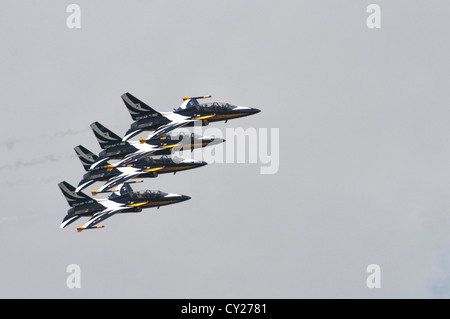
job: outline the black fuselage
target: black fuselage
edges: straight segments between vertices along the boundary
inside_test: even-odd
[[[223,121],[227,121],[231,119],[248,116],[260,112],[260,110],[255,108],[244,108],[232,105],[228,103],[215,102],[211,103],[201,103],[193,102],[192,105],[188,104],[186,108],[179,108],[173,113],[193,119],[200,118],[203,126],[209,125],[209,122]],[[144,116],[144,119],[138,119],[130,125],[130,130],[137,129],[142,129],[148,131],[155,130],[161,126],[170,122],[170,120],[163,116],[152,118]],[[192,122],[190,123],[183,126],[192,126],[197,125]],[[204,120],[203,117],[207,117]]]
[[[157,117],[151,118],[153,117],[142,116],[145,118],[139,119],[138,119],[130,125],[130,129],[136,129],[151,130],[155,130],[163,125],[170,123],[170,120],[164,117]]]
[[[124,163],[123,166],[116,167],[108,166],[103,166],[90,170],[83,175],[83,179],[80,183],[81,186],[86,180],[107,181],[123,173],[123,171],[131,167],[142,171],[137,178],[157,177],[160,174],[169,173],[191,169],[203,166],[207,164],[206,162],[194,161],[184,161],[180,159],[176,161],[170,157],[162,156],[160,157],[144,157],[131,163]]]
[[[146,190],[141,192],[132,192],[121,195],[110,196],[109,200],[110,200],[128,207],[126,213],[139,212],[144,208],[157,207],[172,204],[190,199],[190,196],[178,195],[166,196],[169,194],[159,191]],[[91,216],[98,212],[102,211],[106,208],[99,202],[93,200],[89,203],[86,203],[72,207],[68,210],[67,214],[72,215]]]
[[[180,115],[189,117],[194,119],[200,117],[198,118],[206,117],[202,121],[203,125],[208,125],[209,122],[226,121],[230,119],[248,116],[260,112],[260,110],[253,108],[242,108],[226,103],[215,102],[211,103],[202,103],[190,106],[183,109],[179,109],[174,112]],[[196,125],[193,123],[191,123],[186,126],[191,126]]]

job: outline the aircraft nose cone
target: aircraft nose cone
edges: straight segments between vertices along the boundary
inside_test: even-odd
[[[180,197],[180,201],[185,201],[191,199],[191,197],[190,196],[182,195]]]
[[[220,138],[215,138],[213,142],[215,144],[223,143],[227,140]]]
[[[205,143],[209,143],[206,145],[213,145],[223,143],[225,142],[225,139],[214,137],[205,137],[207,138],[203,138],[203,142]]]
[[[183,163],[184,164],[192,165],[196,167],[201,167],[207,165],[208,163],[204,161],[196,160],[190,160],[186,159]]]
[[[248,111],[248,113],[252,114],[256,114],[262,111],[256,108],[250,108]]]

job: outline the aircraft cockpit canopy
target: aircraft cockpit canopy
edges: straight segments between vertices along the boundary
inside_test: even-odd
[[[200,111],[205,111],[203,110],[212,111],[216,111],[231,110],[237,107],[228,103],[216,102],[212,102],[214,103],[203,103],[196,106],[196,109]]]
[[[131,194],[130,195],[131,198],[140,199],[151,199],[164,196],[168,194],[160,191],[146,190],[147,191],[142,191],[134,192]]]
[[[228,103],[219,102],[205,103],[199,103],[195,100],[191,100],[190,102],[185,105],[185,107],[179,106],[178,110],[195,108],[196,110],[201,111],[220,111],[231,110],[237,107]]]

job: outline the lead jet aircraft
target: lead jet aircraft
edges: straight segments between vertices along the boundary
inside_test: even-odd
[[[176,151],[186,148],[190,148],[191,152],[194,148],[221,143],[226,140],[207,136],[200,136],[193,133],[189,136],[182,134],[175,136],[165,132],[161,135],[155,136],[151,134],[148,138],[142,138],[138,141],[124,141],[116,134],[98,122],[93,122],[91,127],[98,141],[101,148],[104,149],[100,152],[96,163],[109,159],[123,159],[126,164],[145,156],[156,155],[169,155]],[[94,162],[94,167],[96,166]]]
[[[215,102],[211,103],[198,103],[199,99],[209,98],[212,96],[188,97],[184,97],[181,106],[173,112],[158,112],[129,93],[126,93],[121,96],[131,116],[134,121],[125,135],[124,141],[144,131],[151,131],[156,130],[162,126],[180,125],[183,126],[191,126],[195,124],[194,122],[200,120],[205,127],[210,122],[220,121],[224,120],[226,122],[230,119],[242,117],[258,113],[260,109],[232,105],[228,103]]]
[[[114,215],[120,213],[134,213],[141,212],[143,208],[158,207],[168,205],[184,201],[190,199],[190,196],[166,193],[159,191],[154,191],[148,190],[141,192],[136,192],[131,189],[130,183],[126,183],[118,187],[119,195],[115,193],[107,199],[100,199],[96,200],[88,196],[82,192],[76,192],[76,188],[64,181],[58,184],[63,194],[71,207],[68,211],[61,224],[60,229],[65,227],[82,217],[92,217],[84,225],[77,228],[78,232],[88,229],[93,229],[102,228],[105,226],[97,226],[97,224]]]
[[[167,173],[174,173],[203,166],[208,163],[202,161],[172,157],[163,156],[159,157],[144,157],[131,163],[115,165],[105,162],[93,169],[91,165],[97,161],[97,156],[81,145],[74,148],[83,166],[86,171],[76,190],[78,192],[98,181],[107,182],[97,190],[92,191],[93,195],[109,190],[133,178],[147,178],[156,177],[160,174]]]

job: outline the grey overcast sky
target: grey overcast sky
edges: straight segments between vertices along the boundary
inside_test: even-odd
[[[205,1],[54,1],[0,0],[0,88],[2,97],[0,122],[1,177],[0,244],[0,298],[365,298],[450,298],[450,107],[450,46],[447,41],[450,29],[449,1],[329,1]],[[215,100],[262,109],[256,116],[211,125],[218,128],[280,128],[278,174],[260,175],[260,163],[221,164],[216,163],[194,170],[146,181],[135,189],[155,189],[192,196],[187,202],[133,214],[116,216],[104,222],[105,229],[76,233],[74,224],[64,230],[58,228],[69,207],[56,184],[63,180],[76,185],[84,172],[72,148],[80,144],[98,153],[100,149],[88,125],[97,120],[118,134],[124,134],[132,121],[119,96],[128,91],[162,112],[179,105],[183,96],[211,94]],[[381,29],[368,29],[366,6],[375,2],[381,6]],[[73,2],[81,7],[81,29],[68,29],[66,7]],[[68,289],[66,266],[77,263],[81,268],[81,289]],[[368,264],[381,266],[381,289],[369,289],[366,285]]]

